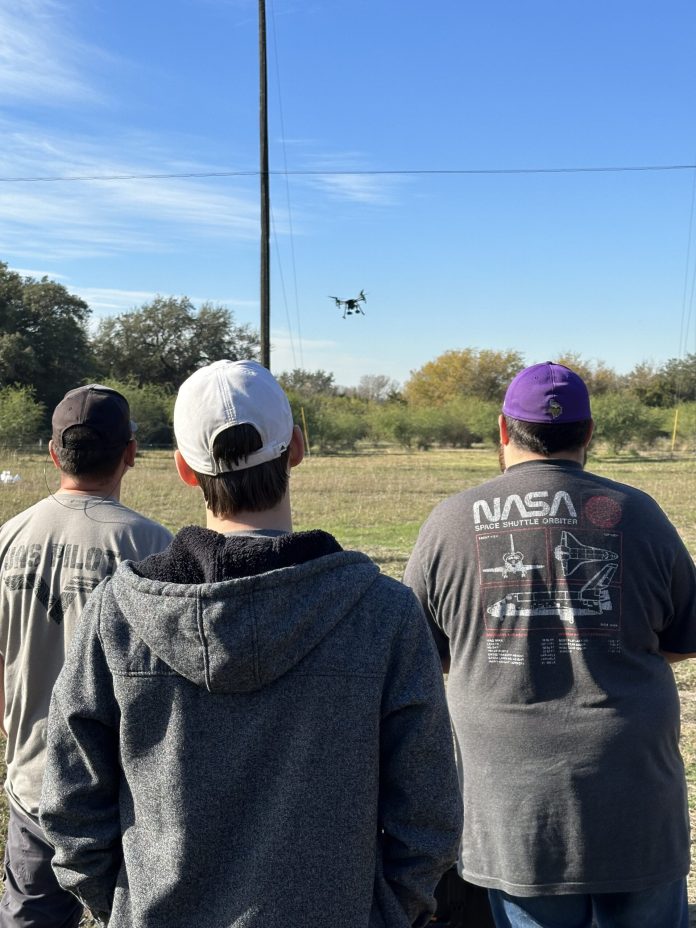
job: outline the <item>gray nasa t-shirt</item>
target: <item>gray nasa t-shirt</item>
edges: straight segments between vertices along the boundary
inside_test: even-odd
[[[452,653],[447,695],[455,731],[465,810],[459,871],[469,881],[517,895],[638,890],[683,877],[689,870],[689,832],[684,771],[679,751],[679,702],[673,672],[659,651],[696,652],[696,570],[679,536],[655,501],[640,491],[590,474],[571,462],[546,460],[518,464],[496,479],[442,502],[424,524],[405,574],[430,619],[440,651]]]
[[[169,530],[112,499],[58,492],[19,514],[0,527],[0,653],[4,659],[5,723],[7,734],[7,777],[5,787],[11,799],[24,811],[37,817],[45,759],[46,725],[51,692],[64,661],[65,653],[75,624],[91,591],[106,577],[112,574],[120,560],[137,560],[165,549],[172,537]]]

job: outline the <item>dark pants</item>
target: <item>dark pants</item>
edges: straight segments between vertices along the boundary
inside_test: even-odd
[[[442,928],[495,928],[490,908],[487,890],[462,880],[457,873],[455,867],[444,874],[434,893],[438,904],[434,923]]]
[[[53,848],[46,840],[41,829],[32,819],[10,806],[10,813],[5,854],[5,888],[0,904],[0,928],[77,928],[83,913],[83,907],[74,896],[60,887],[51,867]]]

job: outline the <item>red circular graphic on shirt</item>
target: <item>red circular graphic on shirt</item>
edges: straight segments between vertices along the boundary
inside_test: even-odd
[[[621,519],[621,506],[614,499],[604,496],[592,496],[585,504],[585,514],[588,520],[599,527],[610,528],[616,526]]]

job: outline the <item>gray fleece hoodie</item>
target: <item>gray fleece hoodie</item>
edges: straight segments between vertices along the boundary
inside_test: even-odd
[[[323,531],[267,537],[226,536],[191,526],[181,531],[167,551],[137,564],[126,562],[90,596],[52,699],[41,823],[56,848],[54,869],[62,886],[78,895],[111,928],[403,928],[426,925],[434,906],[431,894],[440,875],[454,861],[461,828],[461,808],[439,663],[420,606],[409,589],[383,575],[364,554],[344,551]]]

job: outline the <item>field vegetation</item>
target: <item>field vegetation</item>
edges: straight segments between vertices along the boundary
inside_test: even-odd
[[[92,330],[90,305],[56,281],[22,276],[0,261],[0,444],[27,450],[46,438],[50,430],[50,412],[66,391],[81,383],[100,382],[114,386],[127,396],[143,442],[166,445],[171,444],[173,399],[180,384],[196,369],[222,357],[233,360],[257,357],[260,336],[250,325],[238,325],[230,309],[204,302],[197,308],[188,297],[157,297],[127,312],[104,319]],[[495,438],[495,420],[506,385],[519,370],[532,361],[514,349],[498,350],[462,347],[446,351],[410,374],[403,386],[382,374],[364,375],[356,387],[336,385],[331,371],[297,369],[277,375],[290,398],[297,421],[302,423],[312,449],[324,452],[354,450],[366,442],[405,449],[466,448]],[[628,373],[620,374],[600,360],[589,361],[568,351],[553,359],[576,370],[588,384],[595,408],[599,439],[615,453],[630,448],[696,449],[696,353],[657,364],[640,362]]]
[[[291,484],[296,531],[320,527],[334,534],[344,547],[361,549],[370,554],[387,574],[400,578],[420,525],[436,503],[448,495],[492,477],[498,472],[497,457],[492,447],[408,452],[393,446],[382,450],[367,449],[353,453],[309,456],[293,473]],[[639,487],[656,497],[682,535],[692,554],[696,554],[696,469],[691,459],[663,459],[606,453],[591,453],[588,467],[601,474]],[[124,479],[122,501],[156,519],[174,531],[186,524],[203,522],[204,510],[199,492],[181,484],[175,474],[170,451],[146,451],[139,455],[135,470]],[[0,468],[22,477],[17,483],[0,484],[0,522],[59,488],[58,475],[47,454],[8,451],[0,455]],[[682,749],[691,791],[692,820],[696,823],[696,666],[686,663],[676,668],[683,709]]]

